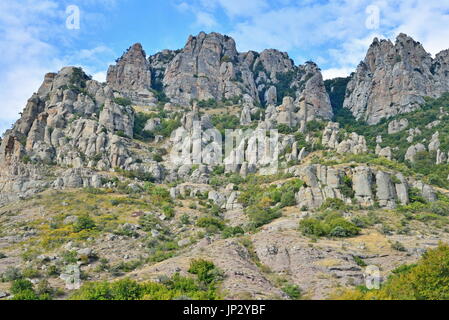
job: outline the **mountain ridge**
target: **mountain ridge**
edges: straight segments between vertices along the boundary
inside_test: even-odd
[[[429,249],[436,248],[441,241],[449,242],[449,94],[436,98],[446,85],[446,50],[431,61],[422,46],[403,35],[395,46],[392,42],[375,40],[358,72],[347,78],[324,81],[318,66],[313,61],[296,67],[287,54],[271,49],[260,52],[238,53],[233,39],[216,33],[191,36],[182,50],[166,50],[147,57],[142,45],[134,44],[109,68],[107,82],[99,84],[78,67],[65,67],[57,73],[47,73],[39,89],[29,100],[20,118],[0,141],[0,280],[0,297],[9,296],[8,283],[30,279],[35,283],[59,288],[60,298],[94,297],[89,288],[135,282],[120,279],[128,276],[139,282],[148,281],[161,290],[159,295],[149,292],[145,299],[182,296],[236,299],[267,299],[330,298],[342,289],[364,285],[364,266],[381,266],[383,279],[401,265],[415,263]],[[71,275],[66,269],[74,266],[79,269],[83,281],[91,281],[73,294],[64,287]],[[212,286],[206,286],[198,271],[204,266],[213,271]],[[185,280],[192,284],[192,291],[177,291],[169,286]],[[233,141],[229,149],[222,147],[227,138]],[[434,92],[436,99],[420,95]],[[424,60],[421,72],[414,70]],[[376,82],[388,70],[383,82]],[[102,279],[113,284],[101,284]]]

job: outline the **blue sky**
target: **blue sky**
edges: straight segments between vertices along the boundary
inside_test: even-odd
[[[9,128],[25,105],[26,101],[38,88],[46,72],[54,72],[66,65],[80,65],[97,80],[104,81],[107,69],[132,43],[141,42],[148,55],[166,48],[173,49],[182,48],[190,34],[197,34],[201,31],[216,31],[230,35],[236,39],[239,51],[255,50],[260,51],[266,48],[274,48],[288,52],[298,65],[312,59],[318,63],[326,78],[348,75],[363,58],[374,36],[393,39],[400,32],[405,32],[424,44],[425,48],[433,54],[449,47],[449,0],[379,0],[375,1],[361,0],[133,0],[0,0],[0,133]],[[65,10],[72,4],[80,8],[80,28],[76,30],[66,28],[66,21],[70,13]]]

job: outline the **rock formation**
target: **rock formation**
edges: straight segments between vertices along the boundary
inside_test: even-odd
[[[344,107],[350,110],[357,119],[363,120],[370,124],[377,124],[380,120],[415,110],[423,104],[425,96],[438,97],[445,92],[449,91],[449,70],[448,66],[449,54],[447,50],[439,53],[434,60],[425,50],[421,44],[404,34],[399,34],[395,44],[388,40],[380,40],[376,38],[369,49],[364,61],[360,63],[357,69],[348,85],[344,103]]]
[[[279,88],[295,93],[293,98],[309,113],[309,118],[314,117],[329,119],[333,116],[329,98],[325,90],[321,73],[316,64],[310,62],[303,66],[296,67],[287,54],[274,50],[266,50],[260,53],[253,52],[241,53],[237,52],[235,42],[232,38],[216,33],[201,33],[197,36],[191,36],[186,45],[166,66],[163,82],[166,94],[175,104],[188,105],[193,99],[200,100],[213,99],[217,101],[235,98],[239,96],[248,95],[257,103],[270,104],[279,103]],[[263,97],[265,101],[261,101],[259,97]]]
[[[112,89],[124,92],[138,92],[142,90],[151,88],[151,73],[150,66],[145,53],[140,43],[136,43],[128,49],[128,50],[122,57],[117,60],[117,64],[110,67],[107,74],[107,83]]]

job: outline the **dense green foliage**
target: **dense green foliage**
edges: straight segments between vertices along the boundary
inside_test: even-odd
[[[226,130],[234,130],[240,127],[240,120],[237,116],[229,114],[222,114],[220,115],[213,115],[211,118],[212,123],[215,128],[215,129],[219,130],[224,140]]]
[[[278,218],[281,214],[279,209],[290,206],[294,206],[296,204],[295,195],[305,183],[299,179],[291,179],[279,187],[275,184],[267,186],[261,186],[257,184],[248,184],[240,195],[239,200],[244,206],[246,214],[247,214],[252,222],[254,227],[259,227],[270,222],[274,219]]]
[[[86,215],[79,216],[77,219],[77,220],[74,225],[74,231],[76,232],[80,232],[84,230],[92,230],[96,228],[96,226],[95,222],[89,215],[85,214]]]
[[[196,276],[196,278],[185,277],[175,274],[169,278],[165,277],[160,279],[159,283],[150,282],[139,283],[133,280],[127,279],[119,280],[115,282],[92,282],[84,284],[80,289],[71,296],[71,300],[168,300],[183,299],[206,300],[215,300],[220,298],[217,288],[222,278],[221,272],[217,269],[213,263],[205,260],[200,259],[198,260],[192,260],[188,272]]]
[[[332,107],[334,114],[334,121],[339,122],[343,127],[348,123],[354,122],[355,120],[352,114],[349,110],[343,108],[346,91],[347,86],[350,80],[350,76],[345,78],[337,78],[323,81],[325,85],[326,90],[329,95]]]
[[[396,269],[379,290],[369,290],[365,287],[361,287],[356,290],[351,290],[344,293],[339,299],[358,300],[449,300],[449,246],[445,244],[440,244],[438,248],[433,249],[424,254],[420,261],[414,265],[403,266]]]
[[[167,118],[166,114],[162,111],[156,114],[149,114],[140,112],[136,114],[135,118],[134,127],[134,138],[141,140],[146,141],[154,139],[158,135],[162,136],[165,138],[170,137],[171,133],[182,125],[180,122],[179,117]],[[154,130],[150,131],[144,130],[144,129],[148,120],[157,117],[161,118],[161,122]]]
[[[278,73],[277,72],[276,77],[278,81],[275,85],[275,86],[277,90],[277,100],[278,104],[281,104],[284,97],[288,96],[294,98],[296,98],[296,91],[298,88],[293,86],[292,88],[291,84],[293,81],[297,76],[296,72],[294,71],[288,71],[290,72],[282,73]]]
[[[301,220],[299,226],[300,231],[305,235],[315,237],[339,237],[339,238],[355,236],[359,234],[360,230],[354,223],[344,219],[342,214],[337,212],[332,212],[328,211],[313,218],[309,218]]]
[[[407,174],[417,174],[423,176],[424,182],[444,188],[449,188],[449,182],[447,178],[449,174],[449,164],[436,165],[436,152],[422,152],[417,155],[413,164],[403,160],[410,143],[406,140],[409,135],[408,130],[393,134],[388,134],[388,124],[394,120],[407,119],[409,123],[408,128],[419,128],[421,134],[415,137],[413,143],[419,143],[423,141],[430,142],[433,134],[438,131],[441,144],[440,149],[445,152],[449,151],[449,94],[445,94],[438,99],[432,99],[428,98],[426,104],[422,106],[419,110],[392,118],[382,120],[379,124],[370,126],[365,123],[356,121],[352,117],[340,122],[347,132],[355,132],[365,136],[369,147],[373,152],[377,144],[376,139],[379,135],[383,137],[383,142],[379,146],[384,147],[390,146],[393,150],[393,155],[396,160],[406,165],[399,169],[400,164],[397,164],[395,169]],[[435,121],[440,121],[435,127],[431,128],[426,126]],[[373,161],[376,156],[371,156]]]
[[[51,288],[46,280],[41,280],[37,287],[35,288],[32,282],[26,279],[20,278],[21,279],[14,280],[11,285],[10,291],[13,296],[11,300],[51,300],[54,294],[54,290]]]

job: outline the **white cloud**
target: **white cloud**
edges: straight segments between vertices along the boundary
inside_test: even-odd
[[[216,20],[214,19],[213,15],[205,12],[197,12],[196,15],[196,20],[195,25],[199,27],[203,27],[210,28],[216,27],[218,24]]]
[[[263,0],[217,0],[213,1],[207,0],[208,3],[214,3],[223,7],[226,12],[230,17],[247,16],[253,16],[261,13],[265,9],[269,7],[267,1]]]
[[[337,78],[338,77],[346,77],[350,75],[355,70],[352,68],[332,68],[330,69],[322,70],[322,73],[324,80]]]
[[[419,0],[402,2],[398,11],[392,11],[386,17],[398,26],[394,30],[396,34],[403,32],[411,36],[416,40],[422,43],[426,50],[434,54],[449,48],[449,19],[449,0],[441,1],[429,0],[427,1]]]
[[[425,49],[434,54],[449,47],[449,6],[449,0],[400,0],[396,1],[380,0],[329,0],[325,1],[261,0],[198,0],[189,2],[189,9],[212,14],[217,18],[224,13],[230,21],[229,34],[235,38],[240,51],[255,50],[259,51],[268,48],[274,48],[291,53],[294,56],[308,57],[313,60],[317,59],[323,63],[328,75],[335,74],[340,75],[351,69],[353,70],[364,57],[374,37],[393,39],[400,32],[406,33],[423,43]],[[371,12],[366,10],[370,6],[378,6],[380,13],[379,27],[374,30],[367,27]]]
[[[98,72],[93,74],[92,77],[95,80],[99,82],[106,82],[106,80],[107,72],[105,71],[101,71],[103,72]]]
[[[0,81],[0,94],[2,98],[0,120],[0,134],[16,120],[31,96],[40,86],[46,73],[57,71],[65,65],[85,63],[90,64],[96,79],[105,80],[105,73],[91,66],[101,63],[100,56],[113,55],[112,51],[107,47],[99,45],[91,49],[86,49],[78,51],[73,48],[73,37],[77,37],[79,33],[69,33],[65,27],[65,1],[41,0],[9,0],[0,2],[0,50],[1,54],[0,65],[1,74]],[[115,6],[116,0],[80,0],[78,4],[90,5],[98,4],[110,7]],[[63,51],[68,47],[71,52]]]
[[[28,98],[39,88],[45,74],[62,66],[61,61],[55,58],[58,54],[58,50],[44,39],[48,36],[44,32],[50,25],[48,21],[56,17],[58,5],[52,1],[41,1],[37,3],[33,1],[27,1],[23,3],[12,1],[5,1],[0,3],[0,32],[2,36],[0,40],[0,50],[2,54],[0,65],[2,72],[0,79],[0,96],[2,97],[1,116],[1,123],[12,123],[18,117],[18,113],[22,111]],[[3,125],[0,129],[5,129]]]

